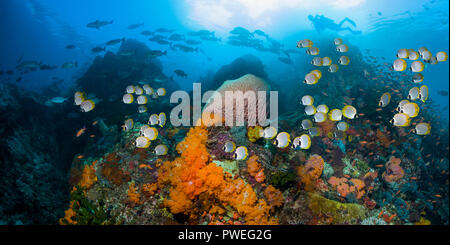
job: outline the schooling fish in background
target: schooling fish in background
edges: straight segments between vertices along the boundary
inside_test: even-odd
[[[175,34],[173,34],[170,36],[169,36],[168,40],[175,41],[181,41],[185,40],[185,36],[181,34],[173,33]]]
[[[187,53],[192,52],[197,52],[200,50],[197,48],[193,48],[185,45],[179,44],[173,44],[175,45],[171,45],[171,49],[172,47]]]
[[[155,32],[166,33],[172,33],[174,30],[169,29],[165,28],[159,28],[155,30]]]
[[[216,41],[216,42],[221,40],[220,38],[213,36],[200,36],[200,39],[207,41]]]
[[[188,39],[183,41],[186,42],[184,43],[191,45],[198,45],[202,43],[202,42],[196,40]]]
[[[94,28],[99,29],[99,28],[113,23],[113,20],[109,21],[102,21],[96,20],[96,21],[89,23],[86,25],[88,28]]]
[[[90,50],[94,53],[105,52],[106,51],[106,47],[101,48],[103,47],[95,47]]]
[[[178,69],[173,71],[175,72],[174,73],[178,76],[182,77],[186,77],[189,75],[187,74],[182,70]]]
[[[146,57],[150,58],[154,58],[159,57],[165,55],[167,55],[167,51],[155,50],[151,50],[145,53]]]
[[[75,49],[77,47],[75,45],[71,44],[69,45],[68,45],[64,48],[71,50],[71,49]]]
[[[289,64],[293,64],[292,60],[286,57],[278,57],[278,60],[282,62],[282,63]]]
[[[109,41],[105,43],[105,45],[110,46],[115,45],[121,42],[125,41],[125,38],[120,38],[122,39],[114,39]]]
[[[40,70],[53,70],[59,67],[55,65],[54,66],[47,64],[42,64],[39,66]]]
[[[127,29],[132,30],[136,29],[140,27],[143,27],[144,26],[144,22],[142,23],[129,25],[127,28]]]
[[[445,90],[441,90],[437,91],[438,94],[442,96],[448,96],[449,95],[449,91]]]
[[[78,66],[78,63],[76,62],[66,62],[62,64],[61,67],[61,68],[66,69],[68,69],[73,68]]]
[[[86,129],[85,125],[84,127],[77,131],[76,136],[76,137],[80,137],[81,135],[85,133]]]
[[[146,30],[145,30],[140,33],[140,34],[144,36],[150,36],[154,34],[154,32]]]
[[[214,35],[214,31],[202,30],[198,30],[200,31],[191,31],[187,33],[187,35],[192,36],[209,36]]]
[[[39,66],[43,63],[42,62],[32,61],[24,61],[20,63],[16,66],[17,69],[22,70],[27,69],[32,70],[36,70],[41,67]]]

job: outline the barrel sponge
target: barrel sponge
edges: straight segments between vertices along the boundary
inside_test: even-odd
[[[248,74],[234,80],[227,80],[215,91],[221,94],[222,100],[221,105],[213,101],[215,100],[209,100],[204,107],[202,117],[207,117],[205,118],[211,119],[210,113],[213,113],[215,110],[222,111],[222,120],[224,120],[226,115],[225,114],[226,103],[228,103],[231,108],[233,108],[233,114],[234,116],[233,125],[235,125],[235,119],[243,113],[245,122],[249,122],[252,120],[257,123],[258,102],[257,93],[259,91],[264,91],[268,92],[270,88],[269,84],[262,79],[252,74]],[[234,101],[229,99],[226,101],[225,94],[226,91],[233,91],[231,92],[241,91],[244,95],[247,91],[251,91],[255,92],[255,97],[248,100],[246,98],[244,101],[244,111],[240,111],[236,112],[236,108],[237,106]],[[256,113],[248,114],[247,105],[255,102],[256,108]],[[267,104],[266,106],[266,112],[267,110]],[[213,116],[212,120],[214,120]]]

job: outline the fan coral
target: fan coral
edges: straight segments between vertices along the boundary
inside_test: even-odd
[[[387,182],[394,182],[404,177],[404,172],[403,168],[400,166],[401,160],[401,159],[391,156],[391,157],[387,163],[386,164],[386,170],[382,175],[383,179]]]
[[[217,206],[223,208],[230,206],[236,210],[245,220],[246,224],[273,224],[278,223],[276,219],[269,216],[270,208],[263,199],[259,199],[251,186],[247,184],[240,178],[233,179],[231,174],[224,172],[223,169],[210,161],[210,157],[206,149],[207,131],[205,127],[194,127],[189,130],[184,140],[179,143],[176,147],[181,156],[172,161],[165,162],[160,168],[158,172],[158,187],[169,187],[169,198],[164,201],[164,205],[169,207],[172,213],[184,213],[189,215],[190,220],[194,220],[200,216],[203,212],[211,210],[217,210]]]
[[[102,163],[101,170],[101,175],[104,177],[109,181],[118,186],[125,182],[131,181],[131,177],[118,167],[118,165],[116,162],[108,161],[108,157],[106,158],[107,162]]]
[[[269,185],[264,191],[264,195],[268,204],[273,207],[279,207],[283,205],[284,201],[283,195],[282,195],[281,191],[280,191],[271,185]]]
[[[335,122],[328,119],[326,121],[319,123],[316,124],[321,128],[321,135],[324,136],[328,135],[328,133],[333,132],[333,131],[335,127]]]
[[[83,171],[83,173],[81,178],[80,185],[84,188],[88,189],[92,187],[93,184],[97,181],[97,177],[95,173],[94,165],[85,165]]]
[[[247,161],[247,169],[249,174],[256,179],[256,181],[260,183],[264,181],[265,179],[264,170],[261,166],[258,161],[258,156],[256,155],[252,155]]]
[[[254,142],[260,138],[261,138],[261,131],[263,130],[261,126],[256,126],[254,127],[249,127],[247,133],[248,139],[252,142]]]
[[[324,167],[324,161],[322,157],[316,154],[310,156],[305,165],[299,167],[297,171],[298,176],[300,177],[300,181],[304,186],[305,190],[310,191],[314,190],[317,181],[321,175]]]
[[[214,112],[214,110],[222,111],[222,119],[226,119],[225,109],[226,107],[233,108],[233,115],[237,118],[244,117],[244,121],[249,122],[253,121],[253,122],[257,123],[257,111],[263,108],[258,108],[258,104],[266,105],[265,104],[258,102],[256,91],[269,91],[269,85],[262,79],[255,76],[251,74],[248,74],[234,80],[228,80],[223,83],[216,91],[221,94],[222,99],[222,103],[209,102],[204,106],[203,111],[202,117],[211,118],[206,112]],[[255,92],[255,97],[251,98],[251,96],[246,100],[243,101],[244,104],[242,106],[247,109],[242,111],[236,110],[239,103],[235,100],[225,99],[225,91],[235,92],[239,91],[245,94],[247,91],[251,91]],[[250,105],[255,103],[256,109],[255,113],[248,113],[249,111],[248,105]],[[236,125],[234,119],[233,121],[233,125]],[[221,108],[215,108],[219,106],[219,103]],[[245,115],[241,115],[242,112]],[[265,120],[265,114],[264,117]]]
[[[381,130],[377,129],[376,134],[377,139],[380,144],[381,145],[385,148],[389,148],[389,147],[391,143],[391,139],[390,141],[389,135],[390,135],[388,131],[386,131],[382,132]]]

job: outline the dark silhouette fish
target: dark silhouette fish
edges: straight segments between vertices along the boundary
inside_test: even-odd
[[[106,45],[110,46],[115,45],[121,42],[125,41],[125,38],[121,38],[123,39],[114,39],[107,42]]]
[[[159,28],[155,30],[155,32],[166,33],[170,33],[174,31],[175,30],[171,30],[166,28]]]
[[[91,49],[92,52],[97,53],[106,51],[106,48],[105,47],[101,48],[103,47],[95,47]]]
[[[64,48],[69,49],[74,49],[76,46],[72,44],[70,45],[68,45]]]
[[[449,91],[445,90],[439,90],[437,93],[442,96],[448,96],[449,95]]]
[[[247,36],[251,35],[250,31],[249,31],[246,29],[242,27],[235,27],[231,32],[230,30],[230,34],[232,34],[242,36]]]
[[[187,74],[182,70],[178,69],[173,71],[175,72],[174,73],[179,76],[182,77],[186,77],[189,75]]]
[[[197,45],[201,44],[201,42],[196,40],[188,39],[189,40],[185,40],[185,44],[186,43],[190,45]]]
[[[291,59],[284,57],[279,57],[278,60],[286,64],[292,64],[293,63]]]
[[[144,25],[144,23],[139,23],[141,24],[133,24],[128,26],[128,29],[131,30],[136,29],[140,27],[143,27]]]
[[[147,30],[145,30],[140,33],[140,34],[145,36],[149,36],[154,34],[155,33]]]
[[[194,48],[184,45],[180,44],[176,44],[172,46],[172,47],[180,50],[184,52],[198,52],[198,48]]]
[[[42,64],[39,66],[40,70],[53,70],[57,68],[57,66],[53,66],[46,64]]]
[[[221,39],[217,37],[213,36],[200,36],[200,39],[208,41],[220,41]]]
[[[99,29],[99,28],[113,23],[113,20],[109,21],[101,21],[97,20],[95,21],[87,24],[88,29],[89,28],[94,28]]]
[[[152,57],[150,58],[162,56],[167,54],[167,51],[155,50],[150,50],[152,51],[148,51],[146,54],[147,57]]]
[[[174,34],[171,35],[168,39],[168,40],[175,41],[180,41],[185,40],[185,39],[184,35],[174,33]]]
[[[215,33],[207,30],[200,30],[198,31],[191,31],[187,33],[187,35],[192,36],[213,36],[214,34]]]

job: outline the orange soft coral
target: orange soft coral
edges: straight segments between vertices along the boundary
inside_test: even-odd
[[[73,209],[74,201],[75,200],[71,201],[69,209],[65,211],[65,217],[59,219],[59,224],[61,225],[70,224],[72,225],[77,224],[77,221],[73,219],[75,217],[76,213]]]
[[[93,184],[97,181],[97,177],[95,173],[94,165],[85,165],[83,171],[81,178],[80,185],[85,188],[87,189],[91,188]]]
[[[140,199],[140,195],[137,191],[137,189],[134,182],[133,182],[129,185],[128,194],[128,198],[130,202],[135,204],[139,204],[141,203]]]
[[[401,160],[401,159],[391,156],[391,157],[387,163],[386,164],[386,170],[382,175],[383,179],[387,182],[394,182],[404,177],[404,172],[403,168],[400,166]]]
[[[209,211],[215,212],[228,206],[232,207],[246,220],[246,224],[271,224],[276,223],[276,219],[270,218],[269,213],[270,208],[263,199],[258,199],[256,194],[251,186],[247,184],[241,179],[234,179],[228,174],[224,174],[222,167],[210,162],[210,157],[206,149],[207,131],[205,127],[192,127],[183,141],[180,142],[176,147],[181,156],[174,160],[165,162],[158,170],[158,185],[160,188],[169,187],[169,198],[164,201],[164,204],[169,207],[172,213],[183,213],[188,214],[191,220],[201,216],[204,211],[200,208],[205,208]]]
[[[269,185],[264,191],[264,195],[269,205],[273,207],[279,207],[283,205],[284,201],[283,195],[282,195],[281,191],[280,191],[271,185]]]
[[[145,196],[150,197],[148,196],[153,196],[155,193],[157,189],[157,184],[155,183],[150,183],[148,184],[143,184],[142,187],[142,192],[143,192]]]
[[[344,177],[340,178],[333,176],[329,178],[328,182],[332,187],[336,189],[340,196],[344,198],[350,193],[354,194],[356,199],[360,199],[365,193],[364,189],[365,185],[363,181],[359,179],[355,179],[353,178],[349,180],[348,179]]]
[[[299,177],[300,177],[300,181],[304,186],[305,190],[310,191],[314,189],[318,179],[321,175],[324,167],[324,161],[322,157],[316,154],[310,157],[307,161],[305,165],[299,167],[297,172]]]
[[[247,161],[247,169],[249,174],[256,179],[256,181],[260,183],[264,181],[265,179],[264,170],[265,169],[261,168],[261,164],[258,161],[258,156],[256,155],[252,155]]]

